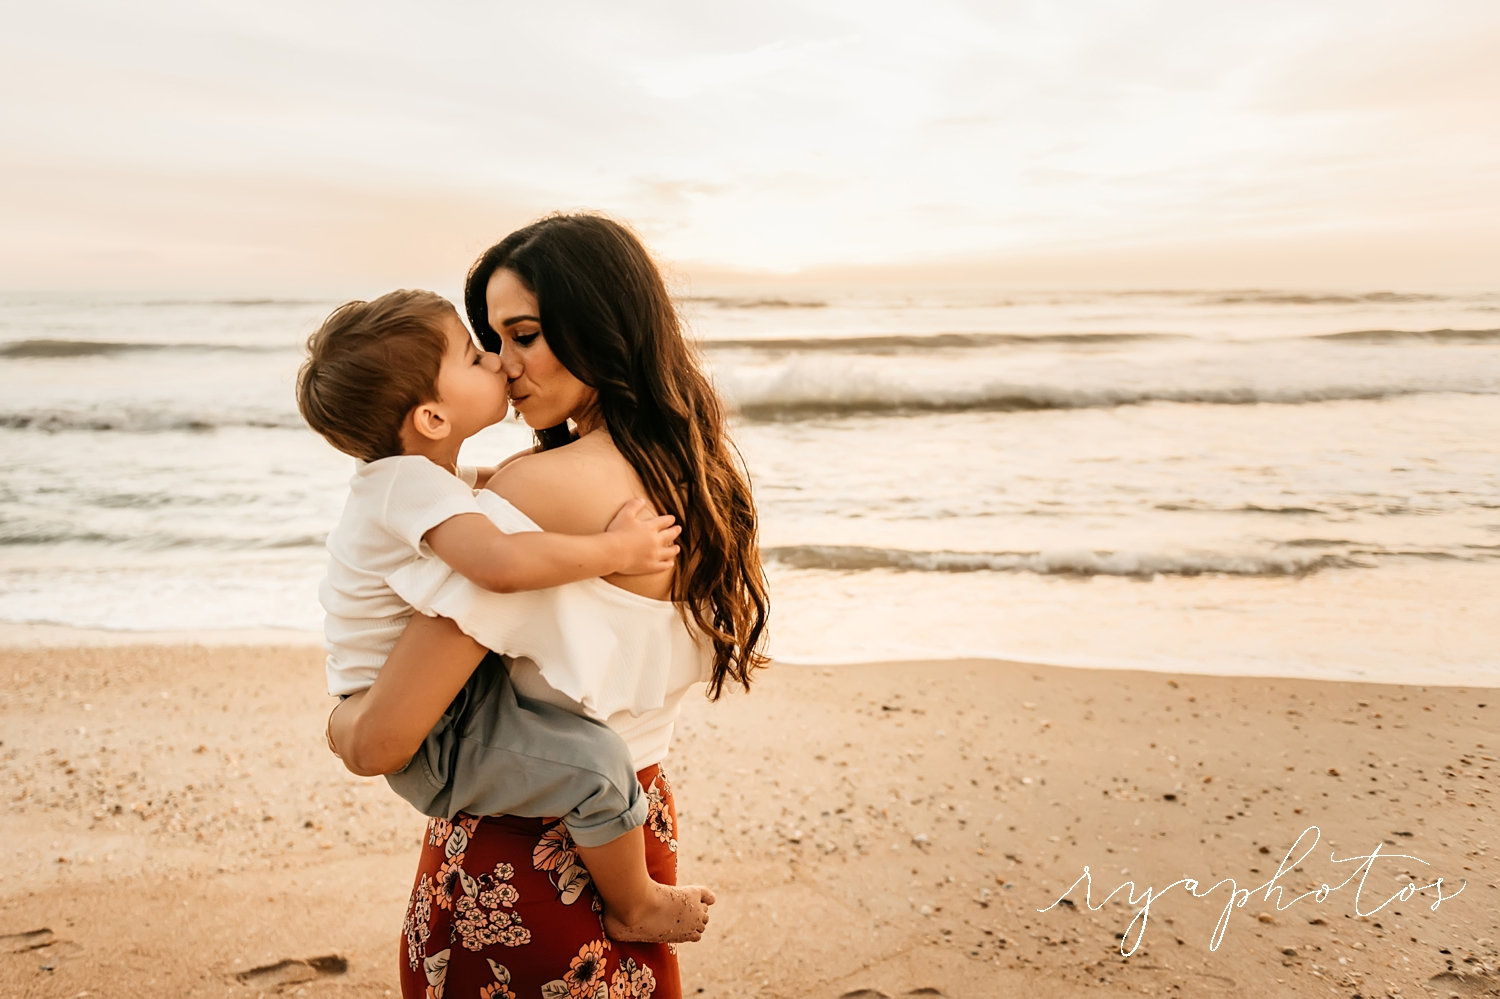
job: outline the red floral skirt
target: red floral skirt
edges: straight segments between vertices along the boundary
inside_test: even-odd
[[[404,925],[401,953],[401,982],[403,999],[564,999],[681,999],[681,986],[675,949],[671,945],[616,942],[605,937],[601,905],[562,822],[508,816],[476,817],[461,813],[452,821],[431,819]],[[657,765],[637,774],[650,803],[645,838],[648,872],[659,883],[676,884],[676,813],[670,785]]]

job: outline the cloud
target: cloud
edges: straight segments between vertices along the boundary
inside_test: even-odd
[[[129,5],[62,0],[16,10],[0,43],[0,85],[25,96],[0,108],[0,168],[25,185],[0,192],[6,216],[23,219],[34,253],[13,249],[20,274],[66,273],[89,247],[147,245],[194,280],[210,280],[209,260],[280,281],[298,267],[340,281],[356,266],[378,274],[449,267],[453,226],[470,245],[492,239],[494,222],[563,207],[597,207],[634,221],[666,257],[772,270],[1060,250],[1065,246],[1254,241],[1299,231],[1445,232],[1465,214],[1500,224],[1500,137],[1484,126],[1496,110],[1499,7],[1457,0],[1438,18],[1415,0],[1383,4],[1273,0],[1250,7],[1155,0],[1064,4],[967,0],[806,4],[774,0],[753,7],[575,2],[523,8],[447,0],[420,9],[383,0],[303,5],[277,0],[251,5],[148,0]],[[439,221],[434,237],[420,234],[423,215]]]
[[[461,286],[463,273],[483,248],[551,207],[537,199],[500,200],[472,191],[381,186],[353,181],[320,185],[301,177],[192,175],[88,168],[37,170],[0,165],[0,188],[29,192],[25,202],[6,205],[8,224],[0,238],[0,265],[12,286],[38,289],[170,291],[197,288],[227,292],[312,292],[339,295],[381,291],[397,286],[424,286],[450,292]]]

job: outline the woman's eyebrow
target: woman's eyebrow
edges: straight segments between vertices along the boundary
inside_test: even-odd
[[[516,324],[524,322],[534,322],[540,324],[539,317],[530,315],[520,315],[502,320],[502,326],[509,328]]]

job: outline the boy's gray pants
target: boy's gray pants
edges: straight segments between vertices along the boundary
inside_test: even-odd
[[[426,815],[451,819],[456,814],[561,817],[575,842],[585,847],[605,844],[646,821],[647,801],[633,770],[630,754],[622,739],[605,724],[516,693],[503,657],[489,652],[404,769],[385,778],[394,791]]]

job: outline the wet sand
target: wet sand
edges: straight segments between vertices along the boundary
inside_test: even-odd
[[[968,661],[822,667],[774,666],[752,695],[689,703],[668,766],[679,799],[683,880],[711,883],[720,894],[706,940],[681,948],[687,993],[710,996],[1307,995],[1500,995],[1500,849],[1494,784],[1500,776],[1500,691],[1102,671]],[[305,645],[72,644],[62,632],[0,648],[0,774],[4,876],[0,892],[0,995],[232,995],[383,996],[396,991],[397,938],[423,822],[378,781],[348,776],[322,746],[321,652]],[[1212,946],[1231,889],[1263,886],[1310,827],[1278,880],[1283,894],[1241,896]],[[1139,940],[1142,891],[1198,878],[1200,899],[1179,884],[1154,900]],[[1321,900],[1305,893],[1350,879]]]

